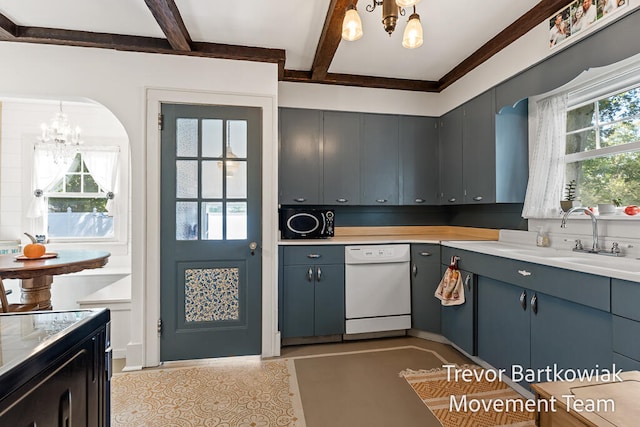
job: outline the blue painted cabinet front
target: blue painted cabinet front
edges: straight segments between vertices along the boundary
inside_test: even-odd
[[[441,277],[440,266],[440,245],[436,244],[411,244],[411,300],[412,328],[429,332],[440,333],[440,301],[434,295]]]
[[[463,270],[459,270],[462,277],[465,295],[465,301],[462,305],[448,306],[441,306],[441,323],[442,335],[458,346],[463,350],[470,355],[476,355],[475,342],[475,319],[476,315],[475,304],[475,280],[473,274]]]

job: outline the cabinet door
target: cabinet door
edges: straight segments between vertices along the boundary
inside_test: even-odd
[[[462,158],[463,154],[462,145],[462,108],[458,107],[440,118],[439,136],[440,154],[440,176],[441,204],[446,205],[459,204],[463,204],[463,191]]]
[[[496,368],[510,370],[513,365],[519,365],[526,369],[530,364],[530,330],[529,301],[532,296],[532,292],[522,288],[482,276],[477,276],[478,320],[478,356]]]
[[[464,270],[460,270],[463,282],[465,294],[465,303],[457,306],[441,306],[442,326],[442,334],[470,355],[476,355],[475,342],[475,296],[476,288],[475,279],[473,274]]]
[[[344,112],[325,112],[323,130],[324,139],[323,146],[323,204],[328,205],[344,204],[349,205],[360,205],[360,126],[360,114]]]
[[[321,204],[321,197],[322,169],[320,151],[320,143],[322,139],[322,112],[317,110],[280,108],[279,112],[280,128],[279,164],[279,202],[284,205],[301,204]]]
[[[400,196],[400,205],[418,205],[422,204],[431,205],[438,204],[439,182],[439,156],[437,119],[429,117],[401,116],[399,122],[400,185],[401,189]]]
[[[315,267],[300,265],[293,266],[285,266],[283,276],[283,320],[281,333],[283,338],[314,336],[314,285]]]
[[[558,368],[565,369],[594,369],[597,365],[604,368],[611,367],[612,359],[612,322],[610,313],[540,293],[534,293],[536,301],[532,301],[533,296],[528,297],[531,310],[531,369],[543,369],[557,364]]]
[[[361,166],[361,175],[360,180],[362,188],[361,197],[361,205],[397,205],[399,200],[398,147],[398,117],[394,115],[368,114],[363,114],[363,135],[360,148]]]
[[[320,265],[316,267],[315,296],[314,308],[315,316],[314,315],[315,322],[314,335],[319,336],[326,335],[343,334],[345,330],[345,301],[344,278],[344,265],[339,265]]]
[[[440,246],[427,244],[415,244],[411,246],[411,301],[412,327],[420,330],[437,333],[440,333],[440,312],[441,302],[434,295],[441,277],[440,260]]]
[[[495,203],[495,172],[496,168],[495,151],[495,105],[494,90],[490,90],[471,100],[463,106],[463,176],[465,192],[464,200],[466,204],[481,203]]]

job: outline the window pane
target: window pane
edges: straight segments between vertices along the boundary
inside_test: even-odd
[[[78,152],[75,156],[73,161],[68,170],[68,172],[81,172],[81,168],[82,164],[81,160],[80,155]]]
[[[243,120],[229,120],[227,123],[227,141],[233,153],[238,158],[247,158],[247,122]],[[227,154],[228,157],[232,157]]]
[[[84,177],[84,192],[87,193],[95,193],[99,192],[99,187],[92,176],[89,174],[85,174]]]
[[[223,121],[218,119],[215,120],[211,119],[206,119],[202,121],[202,157],[212,157],[221,158],[223,154],[222,152],[223,146]]]
[[[634,142],[640,140],[640,119],[630,119],[625,121],[617,122],[607,126],[603,126],[600,130],[600,148],[619,145]]]
[[[566,154],[570,154],[575,153],[593,150],[597,148],[596,145],[596,135],[594,129],[591,129],[583,131],[567,135],[566,142]]]
[[[176,134],[177,156],[180,157],[195,157],[198,153],[198,120],[194,119],[178,118],[176,121]]]
[[[204,240],[223,240],[223,213],[222,202],[209,202],[202,204],[202,223],[203,233],[201,237]]]
[[[222,162],[218,161],[202,161],[202,198],[223,198],[222,179]]]
[[[227,240],[241,240],[247,238],[247,202],[234,202],[232,203],[227,203]]]
[[[114,218],[106,215],[106,199],[102,198],[57,198],[49,197],[48,227],[47,232],[48,236],[52,238],[60,237],[71,238],[110,238],[114,236]]]
[[[567,112],[567,133],[575,130],[582,129],[595,125],[595,103],[592,103]]]
[[[247,198],[247,161],[227,161],[227,175],[226,179],[227,185],[227,198],[243,199]]]
[[[197,198],[198,194],[198,162],[194,160],[191,161],[179,160],[176,163],[176,198]]]
[[[198,218],[198,202],[176,202],[176,240],[198,240],[197,224]]]
[[[600,113],[600,122],[605,123],[640,115],[640,87],[629,90],[599,101],[598,105]]]
[[[66,192],[72,192],[77,193],[81,192],[81,175],[77,174],[69,174],[65,177],[67,178],[66,187]]]
[[[614,199],[620,198],[623,205],[634,204],[640,204],[640,152],[629,152],[567,164],[566,172],[567,180],[576,179],[580,198],[583,206],[594,206],[598,203],[610,203]]]

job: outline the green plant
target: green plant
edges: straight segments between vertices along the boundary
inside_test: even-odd
[[[570,182],[566,184],[565,189],[565,200],[570,201],[572,201],[576,200],[576,191],[577,185],[576,180],[571,180]]]
[[[620,207],[622,205],[622,201],[621,198],[614,198],[613,200],[612,198],[612,202],[616,207]]]

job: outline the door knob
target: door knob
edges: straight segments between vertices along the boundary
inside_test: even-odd
[[[251,249],[251,254],[252,256],[255,255],[255,251],[257,248],[257,243],[255,242],[251,242],[249,245],[250,251]]]

